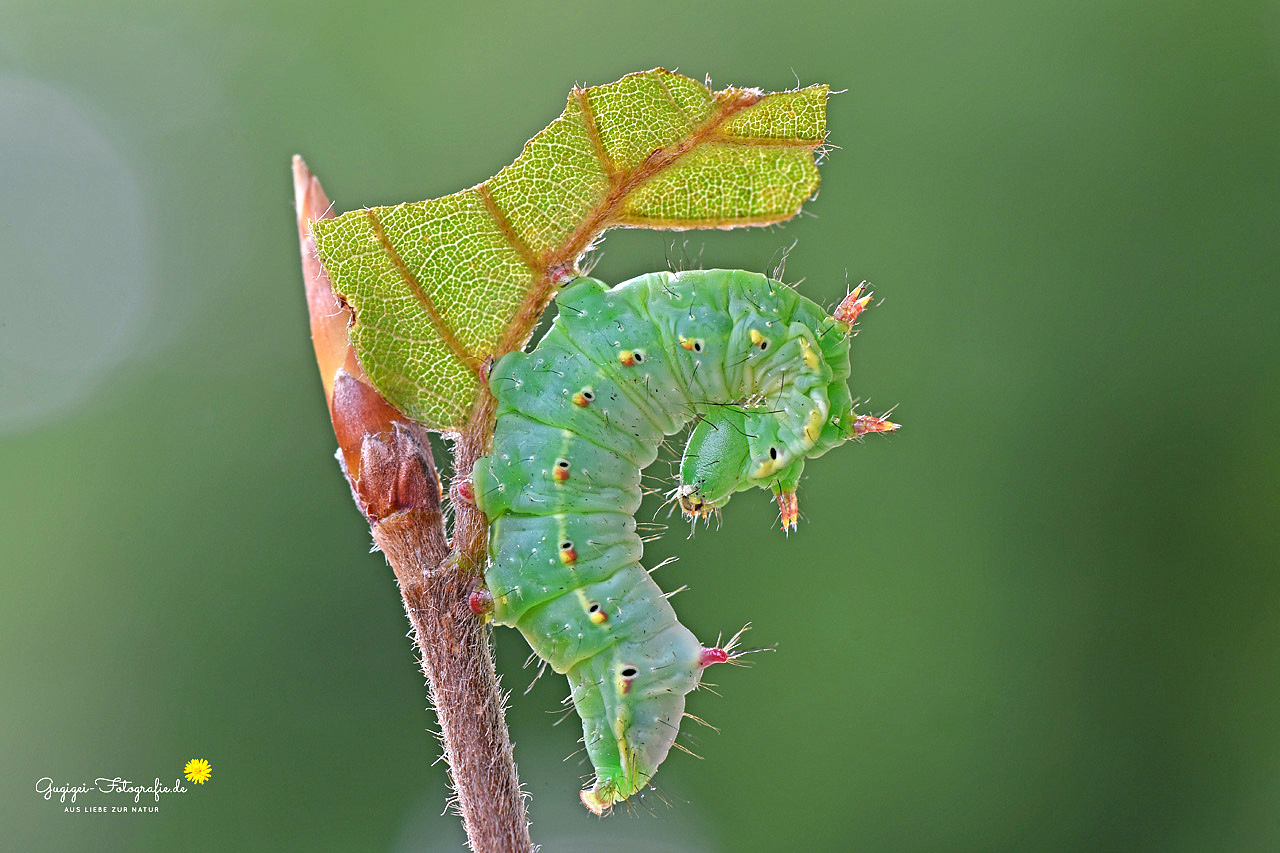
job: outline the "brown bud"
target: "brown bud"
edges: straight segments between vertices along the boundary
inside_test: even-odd
[[[415,508],[439,508],[440,487],[426,431],[407,420],[370,387],[340,369],[335,380],[332,406],[334,427],[355,498],[364,514],[374,523],[396,513]]]
[[[438,514],[440,490],[426,431],[409,420],[372,388],[356,358],[347,336],[353,313],[334,294],[328,276],[317,258],[310,222],[332,216],[331,205],[319,182],[298,156],[293,160],[296,213],[313,344],[345,472],[358,505],[372,524],[404,510],[427,507]]]

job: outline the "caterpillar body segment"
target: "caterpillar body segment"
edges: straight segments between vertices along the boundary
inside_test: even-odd
[[[704,666],[729,659],[728,649],[705,649],[678,620],[667,599],[640,563],[643,548],[632,516],[641,502],[640,471],[655,460],[661,440],[697,418],[682,463],[678,497],[685,512],[696,517],[721,507],[733,492],[756,486],[778,494],[785,530],[795,525],[795,489],[805,462],[859,433],[849,388],[849,327],[782,283],[746,271],[712,270],[647,274],[611,288],[592,278],[573,279],[557,295],[558,316],[533,351],[506,354],[493,365],[488,382],[497,402],[493,449],[473,470],[475,501],[490,521],[490,561],[484,578],[492,599],[492,621],[519,629],[539,656],[568,679],[596,777],[581,799],[597,814],[645,787],[675,742],[687,694],[697,686]]]

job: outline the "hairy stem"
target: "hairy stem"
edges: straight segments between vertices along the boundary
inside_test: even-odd
[[[524,853],[533,849],[505,718],[505,699],[499,687],[487,630],[469,608],[467,599],[484,560],[486,525],[477,508],[458,500],[454,549],[446,538],[439,481],[425,431],[404,417],[372,388],[355,358],[346,336],[351,312],[337,300],[316,254],[308,223],[332,215],[327,197],[300,157],[293,158],[296,211],[313,342],[340,451],[340,461],[358,506],[368,519],[374,538],[395,572],[438,720],[453,788],[472,850],[478,853]],[[490,413],[458,440],[456,470],[469,472],[491,437]]]

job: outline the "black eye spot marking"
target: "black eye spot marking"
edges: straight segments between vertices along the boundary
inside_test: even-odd
[[[636,676],[638,671],[634,666],[625,666],[620,673],[624,678],[632,678]]]
[[[769,450],[769,455],[771,460],[776,460],[778,457],[778,451],[776,447],[771,447]]]

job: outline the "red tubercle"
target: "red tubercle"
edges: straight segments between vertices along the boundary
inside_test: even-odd
[[[479,588],[470,593],[468,600],[469,607],[474,614],[478,616],[483,616],[493,611],[493,597],[489,590],[483,588]]]
[[[703,647],[699,664],[704,668],[713,664],[728,662],[730,655],[726,649],[717,647]]]
[[[456,482],[455,487],[459,499],[471,505],[475,505],[475,494],[473,481],[469,478]]]

